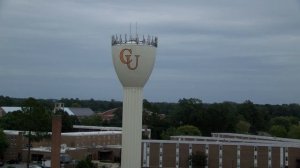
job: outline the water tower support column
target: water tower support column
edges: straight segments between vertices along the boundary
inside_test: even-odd
[[[142,133],[142,121],[143,99],[143,88],[139,87],[124,87],[123,108],[123,119],[122,124],[123,122],[122,135],[122,152],[121,157],[122,159],[121,164],[122,168],[136,168],[137,165],[141,165],[141,145]],[[127,151],[136,151],[134,152],[125,152]]]

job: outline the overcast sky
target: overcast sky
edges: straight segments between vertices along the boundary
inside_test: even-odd
[[[111,99],[122,100],[122,88],[115,73],[112,62],[111,49],[111,35],[130,33],[130,23],[138,22],[138,34],[158,36],[159,41],[155,66],[152,74],[144,89],[144,97],[149,101],[162,102],[160,101],[176,102],[181,98],[198,98],[207,103],[229,101],[241,102],[248,100],[258,103],[280,104],[285,103],[300,103],[300,0],[232,0],[206,1],[202,0],[186,1],[179,0],[161,1],[137,1],[62,0],[0,0],[0,95],[15,97],[56,98],[70,98],[110,100]]]

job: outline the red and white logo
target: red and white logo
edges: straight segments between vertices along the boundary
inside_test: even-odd
[[[130,49],[124,48],[126,49],[122,49],[120,53],[120,60],[122,63],[127,65],[128,69],[133,70],[137,69],[138,65],[138,62],[140,55],[134,55],[136,60],[135,61],[135,66],[132,65],[133,60],[131,59],[132,55],[132,50]]]

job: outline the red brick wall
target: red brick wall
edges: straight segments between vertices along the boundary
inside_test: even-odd
[[[240,164],[242,168],[245,167],[253,167],[254,165],[254,147],[252,146],[241,146],[240,149],[240,163],[242,164]]]
[[[51,140],[52,144],[51,149],[51,167],[57,168],[60,167],[60,154],[61,136],[61,116],[55,115],[52,119],[52,135]]]

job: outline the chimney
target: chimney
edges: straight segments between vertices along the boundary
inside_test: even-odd
[[[52,118],[52,127],[51,148],[51,167],[54,168],[59,168],[60,166],[60,154],[61,136],[61,125],[62,127],[61,120],[61,116],[59,115],[54,115]]]

